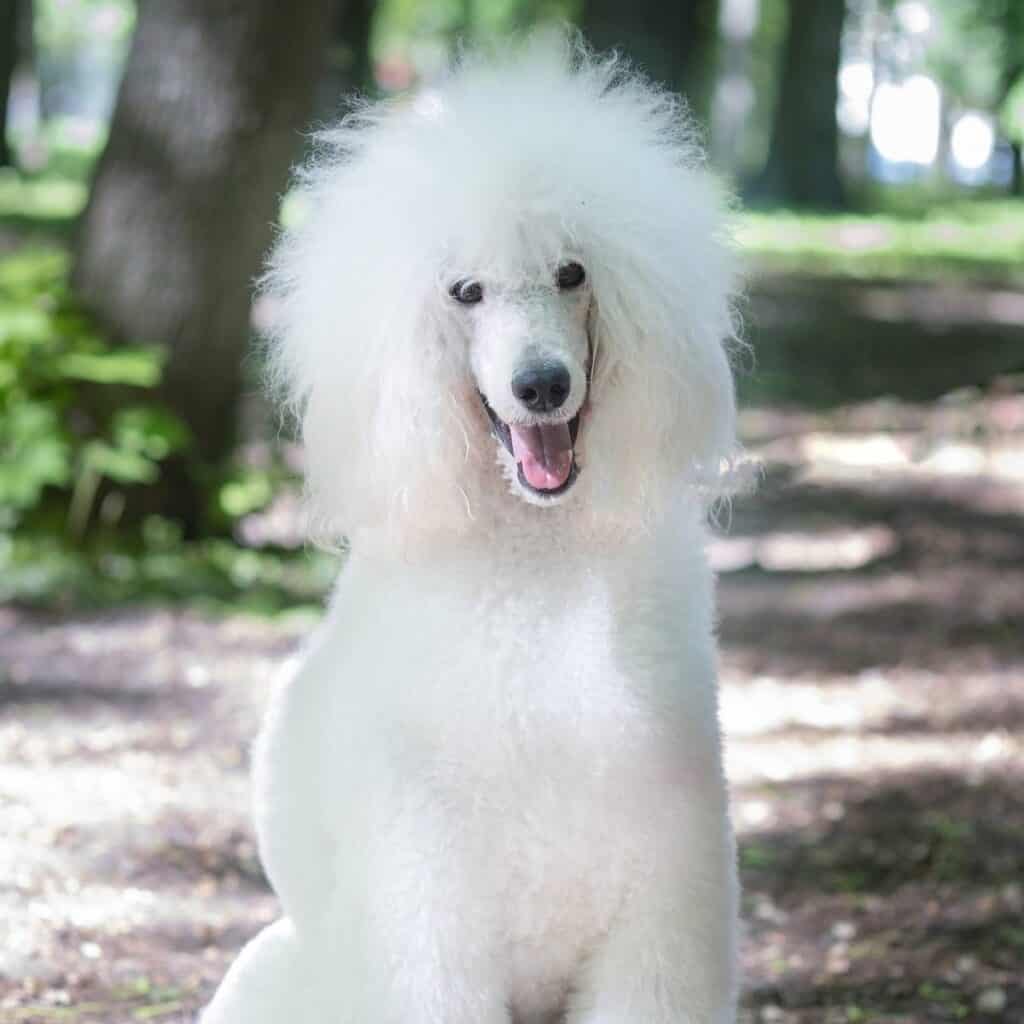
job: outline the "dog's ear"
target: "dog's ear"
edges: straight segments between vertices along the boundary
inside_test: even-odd
[[[310,208],[305,221],[278,245],[265,284],[272,313],[270,360],[274,381],[301,427],[309,505],[315,534],[332,542],[361,528],[383,526],[398,518],[420,524],[457,523],[466,517],[465,487],[471,482],[464,404],[456,401],[461,379],[453,354],[458,347],[446,344],[438,303],[441,285],[436,278],[436,255],[415,236],[395,204],[392,178],[404,167],[400,160],[380,161],[360,155],[358,128],[350,128],[351,137],[330,140],[343,157],[312,173],[303,192]]]
[[[619,504],[636,499],[655,509],[680,484],[712,497],[723,491],[723,471],[735,453],[735,399],[728,347],[735,341],[735,323],[731,303],[734,281],[733,256],[719,229],[720,197],[699,172],[677,170],[677,185],[646,225],[634,223],[631,230],[615,232],[593,248],[598,255],[589,262],[595,298],[591,324],[594,361],[591,397],[594,412],[587,428],[586,472],[604,504]]]
[[[302,417],[308,496],[317,527],[330,538],[359,529],[401,524],[405,534],[413,527],[455,527],[467,517],[467,489],[473,485],[472,454],[464,442],[469,428],[462,423],[463,405],[455,401],[456,379],[445,357],[445,346],[429,316],[414,316],[411,310],[400,316],[383,316],[379,328],[365,323],[357,333],[347,333],[355,326],[340,327],[335,339],[345,365],[325,365],[311,382]]]

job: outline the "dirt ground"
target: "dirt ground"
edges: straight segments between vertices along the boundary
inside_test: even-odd
[[[829,1024],[843,1022],[1024,1021],[1024,461],[1024,394],[1010,381],[924,403],[866,400],[821,411],[753,407],[742,425],[751,455],[764,461],[762,486],[725,515],[712,554],[721,573],[722,704],[745,890],[745,1021]],[[254,851],[247,807],[247,752],[270,682],[309,627],[308,619],[211,618],[169,608],[55,616],[8,606],[0,617],[0,1022],[189,1022],[245,939],[275,914]]]

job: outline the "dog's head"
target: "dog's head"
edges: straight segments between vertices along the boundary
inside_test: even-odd
[[[302,422],[311,494],[327,528],[336,533],[396,521],[406,526],[449,526],[569,505],[575,518],[638,523],[657,511],[679,485],[714,493],[721,463],[734,451],[734,399],[725,345],[731,336],[732,259],[720,236],[721,198],[699,166],[699,154],[678,104],[611,60],[595,60],[576,45],[546,39],[495,60],[465,59],[446,82],[416,99],[365,107],[324,137],[325,152],[303,179],[308,216],[278,247],[268,281],[276,311],[274,361]]]

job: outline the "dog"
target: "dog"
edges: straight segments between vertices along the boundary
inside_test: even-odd
[[[577,39],[536,37],[496,55],[463,55],[445,80],[414,98],[362,105],[326,135],[299,184],[309,216],[277,245],[266,284],[278,308],[270,347],[276,376],[301,423],[313,525],[318,536],[349,541],[346,565],[300,668],[274,695],[254,756],[255,816],[262,860],[283,916],[248,943],[200,1019],[208,1024],[728,1024],[736,1018],[738,886],[717,715],[713,582],[704,552],[706,527],[736,452],[733,374],[735,265],[724,227],[728,201],[709,177],[683,104],[614,56],[595,56]]]

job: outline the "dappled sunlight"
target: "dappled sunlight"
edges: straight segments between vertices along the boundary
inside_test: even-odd
[[[850,730],[859,732],[872,722],[876,724],[897,713],[906,713],[912,705],[907,705],[908,695],[880,672],[864,672],[852,682],[836,683],[824,688],[813,683],[758,676],[745,680],[725,672],[721,708],[723,725],[729,738],[778,733],[786,729]]]
[[[786,470],[792,482],[823,488],[848,487],[870,495],[896,490],[922,499],[943,497],[961,507],[1013,513],[1024,505],[1024,394],[985,394],[968,389],[931,406],[889,401],[867,403],[821,414],[753,409],[744,414],[742,424],[750,436],[749,451],[777,473]],[[891,550],[891,542],[880,533],[887,524],[861,525],[859,535],[835,535],[836,544],[846,543],[864,550],[866,560]],[[743,563],[741,556],[722,550],[723,566]],[[821,542],[821,535],[808,536],[808,544]]]
[[[184,1021],[241,943],[273,915],[274,906],[258,865],[249,814],[247,752],[270,681],[281,670],[303,627],[285,620],[275,623],[239,617],[217,622],[186,613],[155,611],[59,619],[6,610],[0,618],[0,764],[0,808],[5,822],[0,849],[0,971],[11,983],[0,1000],[0,1021],[47,1020],[45,1008],[72,1004],[106,1024],[138,1014]],[[12,1010],[36,1005],[35,1016]]]
[[[745,959],[757,1010],[749,1020],[818,1022],[825,1005],[858,1008],[850,1020],[876,1019],[871,1008],[920,1005],[922,1014],[877,1019],[931,1019],[932,1006],[947,1006],[953,1019],[1014,1020],[1002,1012],[1020,998],[1020,836],[1024,827],[1024,540],[1024,397],[1016,377],[983,389],[965,388],[928,403],[880,398],[822,410],[766,404],[743,412],[742,426],[751,458],[763,460],[763,487],[733,504],[731,529],[715,537],[711,555],[720,575],[722,670],[721,711],[751,932]]]
[[[1002,773],[1018,770],[1024,756],[1024,739],[997,729],[979,735],[968,733],[913,734],[903,737],[860,735],[853,731],[820,737],[805,734],[797,727],[788,735],[760,743],[750,743],[736,749],[728,762],[729,775],[735,785],[806,780],[825,772],[849,779],[873,780],[884,774],[912,770],[944,770],[954,763],[967,771],[978,769]]]
[[[988,476],[999,482],[1024,486],[1024,436],[1015,444],[974,444],[960,440],[936,441],[925,450],[915,452],[915,439],[889,435],[878,435],[855,438],[840,435],[810,434],[801,439],[802,455],[812,464],[804,476],[805,480],[823,480],[885,475],[889,472],[920,479],[951,477],[971,477]]]
[[[997,669],[987,673],[964,670],[952,686],[948,677],[936,671],[921,671],[910,666],[887,670],[869,669],[852,676],[838,675],[817,683],[811,675],[795,678],[760,676],[749,678],[730,670],[727,662],[720,710],[728,742],[730,780],[738,787],[738,819],[741,827],[746,819],[745,788],[763,781],[782,782],[809,778],[825,773],[851,778],[872,779],[889,772],[943,769],[954,763],[960,765],[968,778],[989,771],[1019,772],[1024,764],[1024,692],[1019,685],[1018,670]],[[761,824],[762,811],[755,809],[752,824]]]
[[[816,571],[861,569],[876,560],[892,553],[897,547],[896,535],[892,530],[880,525],[858,529],[834,529],[813,533],[777,532],[761,538],[723,538],[714,540],[711,550],[712,566],[720,573],[756,566],[771,571]]]
[[[808,1021],[842,1019],[814,1016],[824,1002],[883,1007],[919,996],[955,1010],[949,1015],[877,1016],[880,1020],[991,1019],[969,1015],[970,1004],[1005,1007],[1016,983],[1020,944],[1018,925],[1024,894],[1019,878],[1019,777],[983,776],[965,777],[953,768],[931,771],[902,771],[854,784],[839,775],[823,774],[803,782],[764,786],[750,802],[741,854],[748,883],[747,911],[758,941],[751,945],[748,966],[758,980],[760,1003],[779,1012],[761,1020],[782,1020],[806,1008]]]

